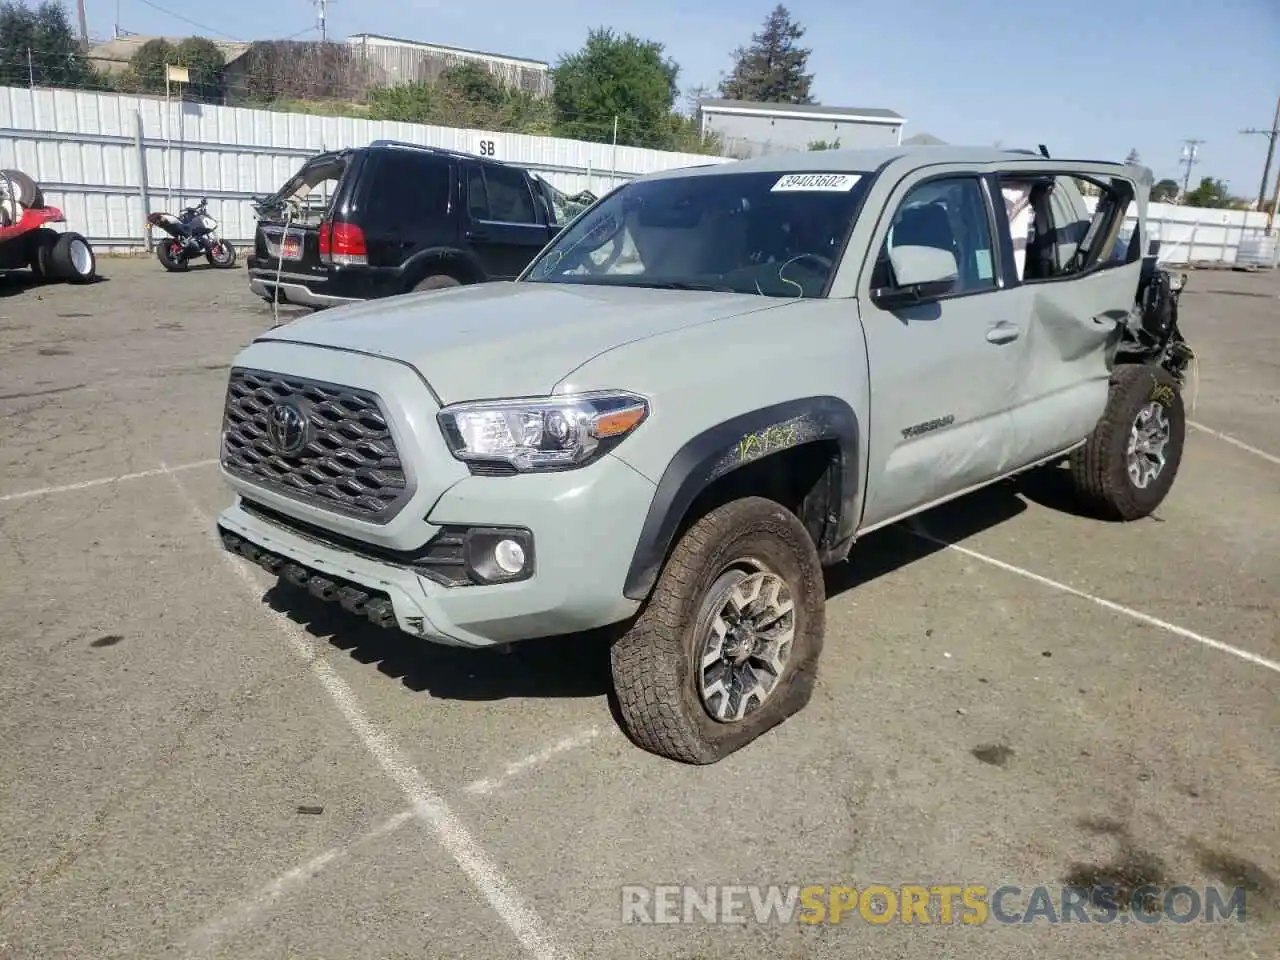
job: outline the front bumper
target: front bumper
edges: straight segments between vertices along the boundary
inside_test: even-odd
[[[240,498],[218,518],[218,531],[227,549],[359,616],[433,642],[466,647],[483,647],[598,628],[627,618],[640,606],[621,591],[643,520],[656,489],[650,481],[614,457],[608,456],[584,470],[554,474],[505,477],[468,477],[449,488],[431,510],[426,522],[434,527],[519,527],[532,532],[536,560],[532,577],[518,582],[448,586],[415,572],[409,565],[325,541],[285,522],[274,522],[246,508]]]

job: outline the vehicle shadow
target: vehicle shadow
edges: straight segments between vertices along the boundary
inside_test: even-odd
[[[37,279],[28,270],[17,270],[10,272],[0,271],[0,297],[5,297],[52,288],[66,286],[76,286],[62,281],[53,280],[47,281]],[[89,287],[109,281],[109,278],[98,273],[90,283],[78,285],[84,287]]]
[[[613,695],[608,650],[627,624],[602,630],[519,642],[505,652],[448,647],[416,639],[396,629],[378,628],[283,581],[265,594],[264,601],[312,635],[413,690],[441,699],[480,701],[514,698],[593,698],[606,695],[616,720],[617,708]],[[1028,509],[1014,484],[1007,482],[933,510],[920,518],[929,534],[941,543],[922,537],[901,524],[869,534],[856,545],[850,559],[826,572],[828,599],[879,578],[1014,517]]]

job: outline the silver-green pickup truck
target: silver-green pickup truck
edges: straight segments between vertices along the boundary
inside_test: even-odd
[[[616,625],[611,655],[620,714],[635,743],[667,757],[699,764],[722,759],[805,706],[813,689],[824,632],[824,567],[845,561],[857,537],[1024,470],[1067,463],[1079,496],[1102,516],[1123,520],[1148,515],[1167,495],[1180,462],[1185,426],[1180,387],[1191,353],[1177,328],[1177,280],[1158,268],[1145,225],[1150,171],[1126,164],[1064,161],[1021,151],[907,146],[875,151],[798,153],[645,175],[620,187],[579,214],[515,281],[412,294],[324,312],[266,332],[236,357],[227,389],[220,463],[236,500],[217,520],[225,547],[350,612],[431,642],[481,647]]]

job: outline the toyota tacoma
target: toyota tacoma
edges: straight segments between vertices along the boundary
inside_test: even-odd
[[[1142,166],[975,148],[904,148],[800,153],[649,174],[624,184],[577,215],[516,279],[341,307],[264,332],[235,358],[226,392],[220,463],[235,499],[216,521],[226,548],[351,613],[427,641],[479,648],[612,626],[611,665],[621,721],[638,746],[684,763],[716,762],[804,708],[813,690],[824,637],[824,567],[844,562],[858,537],[1028,469],[1059,466],[1097,516],[1124,521],[1149,515],[1167,495],[1179,466],[1185,429],[1181,390],[1191,351],[1177,328],[1178,279],[1158,268],[1145,221],[1151,172]]]

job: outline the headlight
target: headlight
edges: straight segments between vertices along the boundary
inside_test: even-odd
[[[519,472],[562,470],[584,465],[612,449],[644,421],[650,409],[644,397],[624,392],[608,391],[551,397],[462,403],[445,408],[437,416],[452,453],[459,461],[507,463]]]

